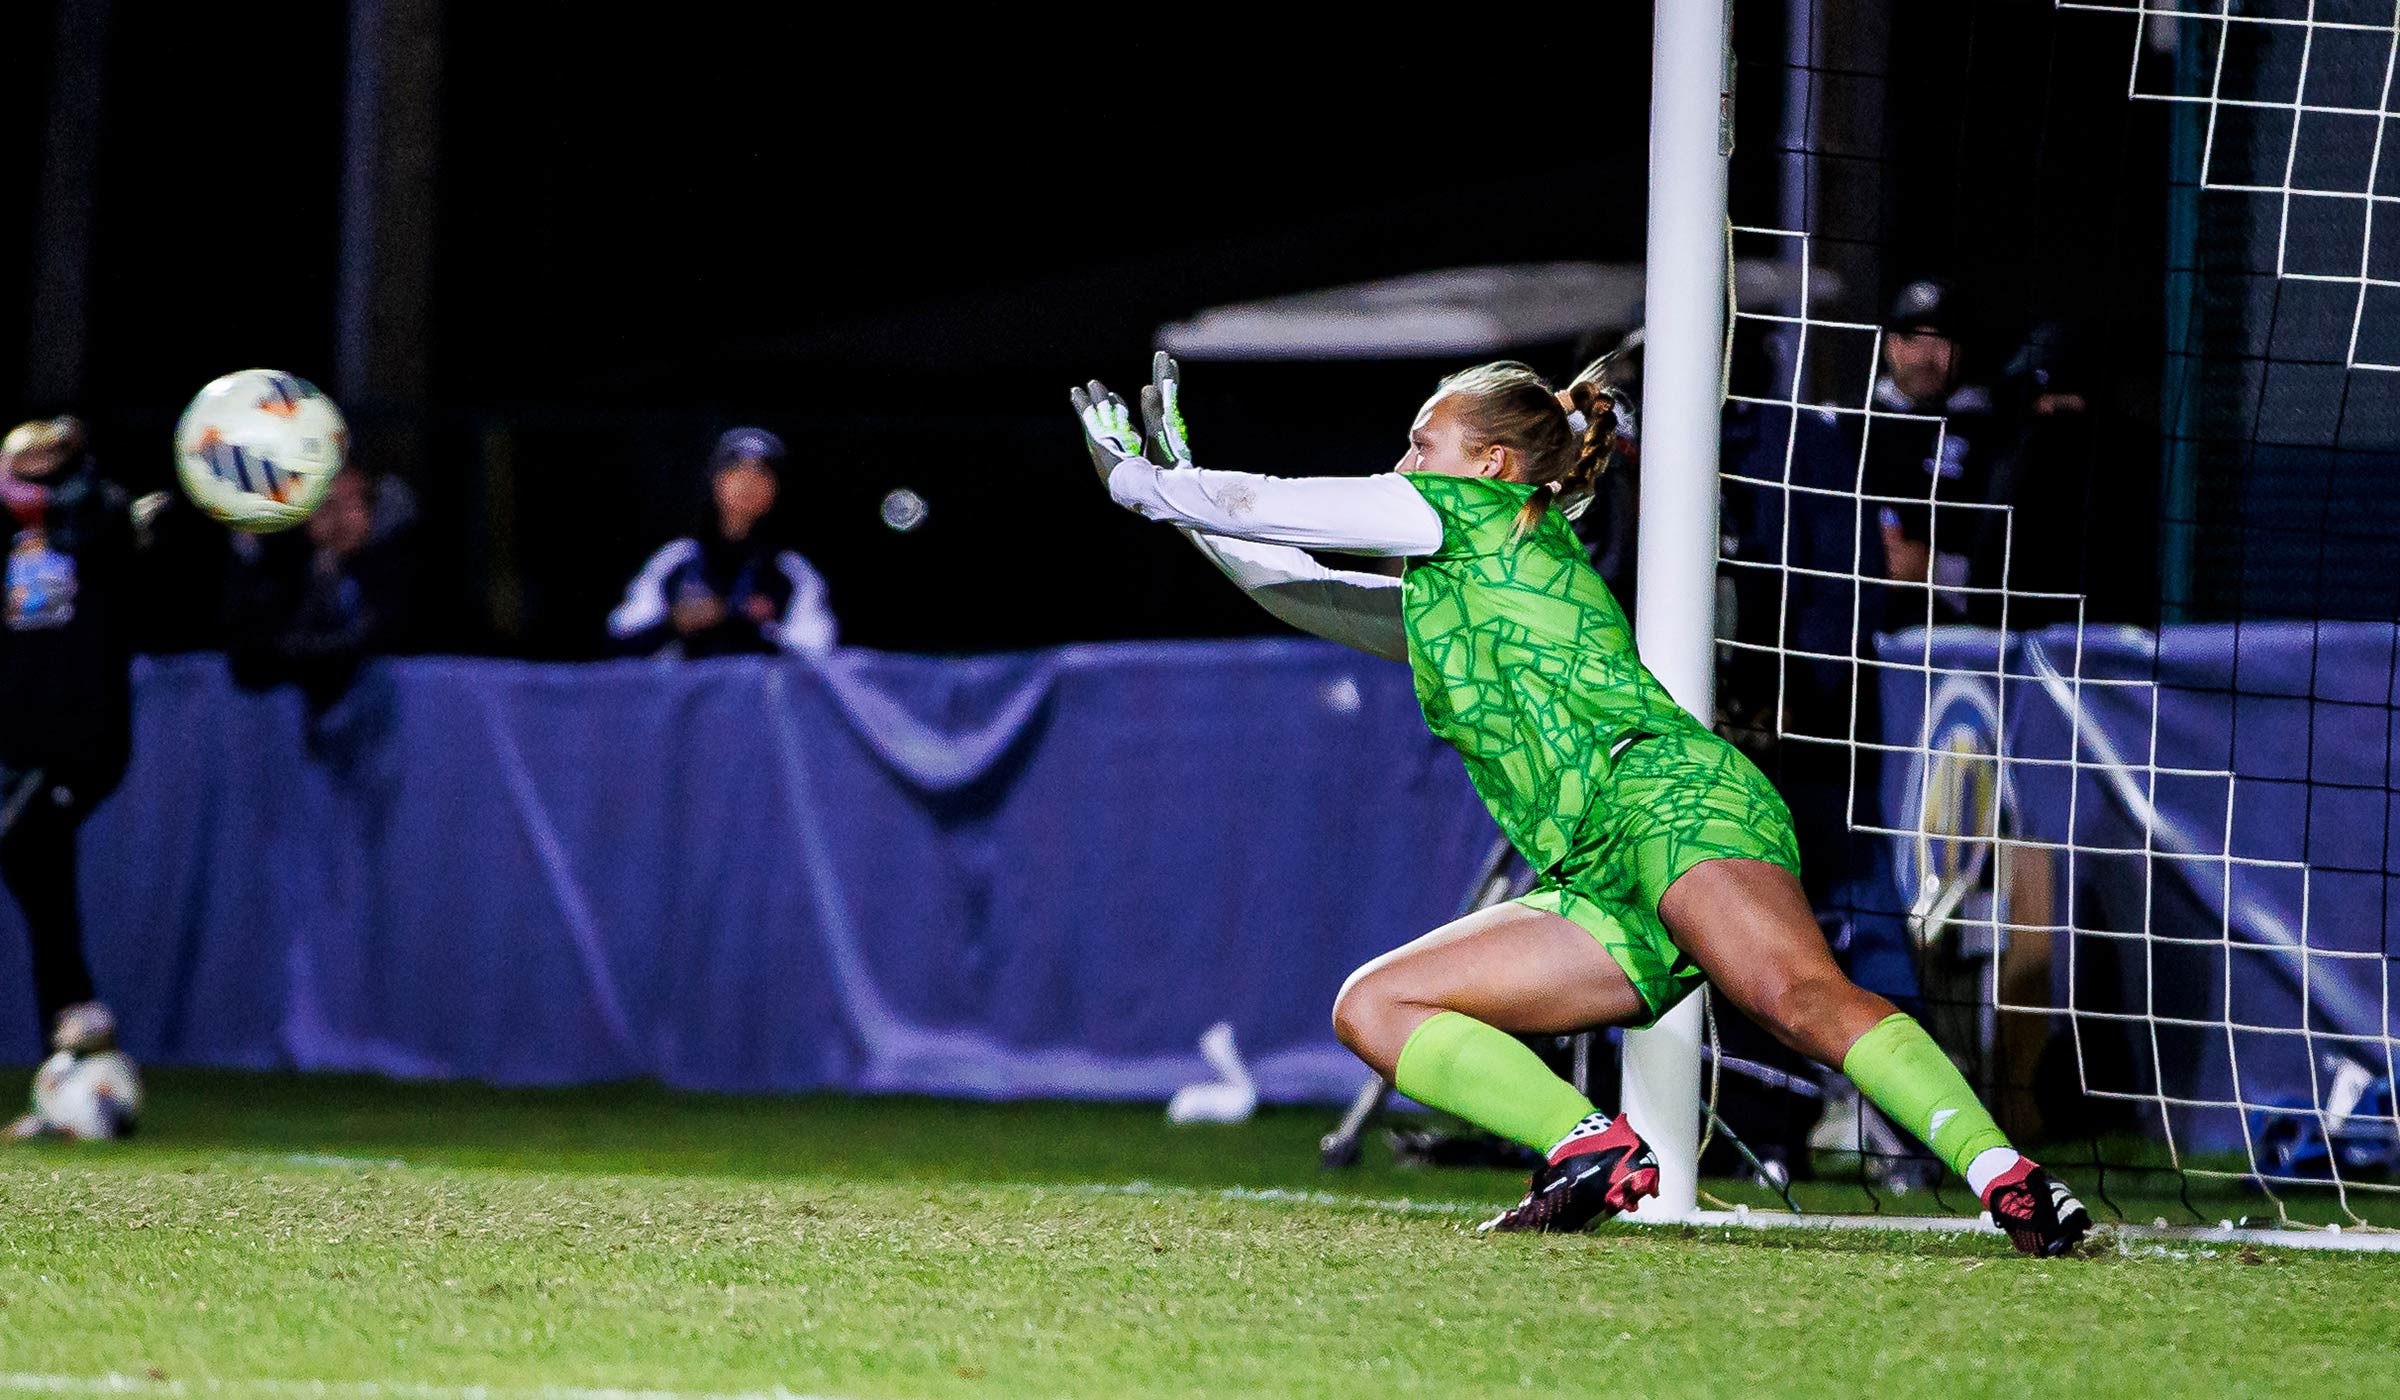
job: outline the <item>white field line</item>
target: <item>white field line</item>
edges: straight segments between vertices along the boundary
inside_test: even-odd
[[[837,1397],[778,1389],[737,1392],[717,1392],[565,1386],[520,1387],[440,1384],[394,1381],[346,1381],[279,1378],[212,1378],[154,1380],[146,1376],[111,1373],[89,1376],[0,1372],[0,1393],[85,1396],[266,1396],[299,1400],[843,1400]]]
[[[2365,1228],[2346,1231],[2337,1225],[2319,1229],[2255,1229],[2230,1226],[2194,1227],[2126,1224],[2096,1225],[2094,1234],[2113,1239],[2124,1254],[2133,1241],[2153,1245],[2237,1245],[2347,1252],[2400,1253],[2400,1231]],[[1686,1220],[1629,1220],[1635,1224],[1686,1224],[1702,1228],[1763,1229],[1782,1228],[1948,1234],[2000,1234],[1987,1215],[1971,1219],[1963,1217],[1800,1215],[1773,1211],[1739,1209],[1735,1211],[1698,1211]]]
[[[1354,1208],[1389,1213],[1445,1215],[1486,1215],[1498,1208],[1490,1204],[1369,1198],[1322,1191],[1306,1191],[1277,1188],[1206,1188],[1155,1184],[1138,1180],[1125,1183],[1085,1183],[1031,1186],[1033,1192],[1094,1196],[1128,1196]]]
[[[2269,1229],[2126,1224],[2100,1224],[2094,1234],[2116,1241],[2120,1253],[2130,1253],[2133,1242],[2156,1246],[2255,1246],[2349,1252],[2400,1252],[2400,1231],[2372,1229]],[[1988,1217],[1794,1214],[1777,1210],[1741,1208],[1733,1211],[1700,1210],[1685,1218],[1623,1219],[1626,1224],[1649,1227],[1743,1230],[1799,1229],[1835,1231],[2001,1236]],[[1396,1213],[1440,1215],[1484,1215],[1496,1209],[1489,1204],[1352,1197],[1329,1192],[1239,1188],[1207,1189],[1136,1182],[1034,1188],[1083,1195],[1147,1196],[1344,1207]],[[2165,1253],[2163,1247],[2143,1252]]]
[[[2321,1230],[2241,1230],[2233,1225],[2097,1225],[2094,1233],[2115,1243],[2120,1254],[2136,1254],[2131,1244],[2154,1246],[2140,1254],[2173,1254],[2166,1246],[2207,1246],[2213,1244],[2264,1246],[2268,1249],[2325,1249],[2353,1254],[2400,1254],[2400,1230],[2344,1230],[2338,1225]],[[1627,1215],[1625,1224],[1646,1227],[1697,1227],[1701,1230],[1858,1230],[1888,1234],[1988,1234],[1996,1240],[2000,1230],[1989,1215],[1794,1215],[1786,1210],[1695,1210],[1692,1215],[1643,1220]],[[1148,1181],[1127,1181],[1117,1186],[1037,1186],[1037,1191],[1060,1191],[1071,1196],[1172,1196],[1188,1201],[1263,1201],[1277,1205],[1347,1205],[1355,1210],[1385,1210],[1406,1215],[1487,1215],[1494,1206],[1458,1201],[1377,1201],[1367,1196],[1341,1196],[1333,1191],[1257,1191],[1236,1185],[1210,1192],[1197,1186],[1155,1186]]]
[[[1498,1208],[1491,1203],[1360,1197],[1333,1192],[1276,1188],[1205,1188],[1136,1181],[1121,1183],[993,1183],[993,1188],[1075,1196],[1124,1196],[1346,1208],[1385,1213],[1458,1217],[1487,1215]],[[2115,1240],[2121,1253],[2134,1241],[2156,1246],[2213,1245],[2256,1246],[2341,1252],[2400,1253],[2400,1230],[2333,1226],[2273,1229],[2239,1228],[2228,1222],[2212,1227],[2103,1223],[2094,1232]],[[1711,1229],[1792,1229],[1999,1236],[1989,1217],[1801,1214],[1743,1207],[1732,1211],[1698,1210],[1689,1217],[1624,1218],[1624,1223],[1646,1227],[1690,1226]],[[404,1161],[311,1154],[256,1154],[259,1160],[300,1167],[406,1169]],[[588,1392],[590,1400],[641,1400],[642,1392]],[[560,1391],[557,1400],[583,1400],[585,1393]],[[491,1400],[506,1400],[519,1392],[491,1392]],[[679,1392],[656,1392],[658,1400],[672,1400]],[[0,1372],[0,1392],[13,1389]]]

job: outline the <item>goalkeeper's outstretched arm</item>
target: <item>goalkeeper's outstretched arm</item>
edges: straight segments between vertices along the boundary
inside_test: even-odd
[[[1178,400],[1177,367],[1163,352],[1153,360],[1153,381],[1141,394],[1147,433],[1136,433],[1123,401],[1096,383],[1072,394],[1096,471],[1117,503],[1147,518],[1176,525],[1208,559],[1273,616],[1304,631],[1389,659],[1407,658],[1399,580],[1384,575],[1326,568],[1304,551],[1309,548],[1387,557],[1431,554],[1442,544],[1441,521],[1413,488],[1400,478],[1283,478],[1202,470],[1193,465]],[[1157,467],[1143,453],[1145,435],[1172,467]]]
[[[1279,478],[1183,466],[1165,470],[1138,458],[1113,465],[1109,478],[1111,499],[1146,518],[1175,524],[1210,560],[1270,614],[1294,627],[1387,659],[1407,660],[1399,578],[1326,567],[1305,552],[1307,548],[1384,557],[1430,555],[1441,547],[1441,521],[1414,488],[1396,474],[1370,478]]]
[[[1389,660],[1407,660],[1400,579],[1377,574],[1329,569],[1301,549],[1218,536],[1188,528],[1182,532],[1205,557],[1273,617],[1300,630]]]
[[[1426,556],[1438,551],[1443,540],[1440,519],[1415,488],[1397,472],[1370,477],[1277,477],[1183,466],[1164,469],[1138,457],[1114,464],[1107,479],[1110,495],[1118,504],[1146,518],[1236,539],[1369,556]]]

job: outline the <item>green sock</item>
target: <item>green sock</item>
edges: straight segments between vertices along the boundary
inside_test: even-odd
[[[1409,1097],[1541,1152],[1547,1152],[1595,1110],[1588,1099],[1547,1068],[1533,1051],[1513,1036],[1460,1013],[1443,1010],[1421,1024],[1406,1042],[1395,1069],[1395,1085]]]
[[[1984,1150],[2009,1147],[2007,1139],[1951,1060],[1912,1017],[1899,1012],[1875,1024],[1845,1054],[1841,1068],[1863,1093],[1900,1126],[1921,1138],[1953,1171],[1965,1178],[1970,1163]]]

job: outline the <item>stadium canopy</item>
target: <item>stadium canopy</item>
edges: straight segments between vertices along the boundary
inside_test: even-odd
[[[1640,263],[1546,262],[1443,269],[1204,309],[1190,318],[1165,324],[1156,334],[1159,347],[1193,360],[1416,358],[1487,353],[1633,327],[1642,317],[1643,269]],[[1736,282],[1744,306],[1790,301],[1798,293],[1799,269],[1790,263],[1748,258],[1737,265]],[[1812,300],[1821,303],[1840,295],[1840,284],[1829,272],[1818,268],[1811,277]]]

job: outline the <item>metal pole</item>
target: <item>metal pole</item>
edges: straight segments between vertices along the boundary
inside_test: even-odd
[[[378,198],[382,145],[381,119],[384,81],[384,7],[379,0],[352,0],[346,74],[342,196],[339,235],[333,391],[355,410],[371,392],[376,256],[382,202]]]
[[[34,206],[34,268],[23,398],[49,413],[76,406],[88,390],[94,232],[109,69],[110,0],[62,0],[56,7],[52,43],[52,67],[43,128],[41,182]]]
[[[362,414],[383,416],[371,434],[386,443],[385,460],[419,467],[428,456],[416,446],[388,440],[416,434],[430,378],[433,267],[441,126],[442,34],[446,0],[351,0],[333,388],[351,412],[354,430]]]
[[[1807,150],[1812,102],[1816,95],[1814,53],[1818,22],[1816,0],[1789,0],[1785,8],[1785,58],[1779,136],[1779,229],[1806,233],[1817,202],[1816,170],[1819,163]],[[1801,339],[1789,325],[1771,339],[1777,393],[1804,402],[1814,391],[1802,380],[1807,368],[1800,360]],[[1810,310],[1802,290],[1807,285],[1808,239],[1777,239],[1790,281],[1790,291],[1782,302],[1783,314],[1805,319]]]
[[[1730,0],[1656,0],[1653,60],[1642,417],[1643,451],[1637,633],[1644,661],[1679,702],[1704,721],[1712,714],[1718,521],[1718,466],[1725,326],[1727,175],[1732,136],[1729,48]],[[1693,997],[1650,1029],[1624,1037],[1624,1109],[1659,1153],[1661,1194],[1639,1213],[1645,1218],[1689,1215],[1696,1207],[1700,1077],[1698,999]]]

